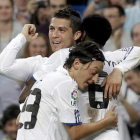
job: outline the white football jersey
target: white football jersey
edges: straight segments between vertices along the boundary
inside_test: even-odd
[[[23,107],[20,119],[20,128],[18,132],[17,140],[21,140],[22,138],[25,140],[41,140],[39,139],[46,140],[65,140],[65,137],[62,136],[60,132],[60,128],[59,123],[60,122],[67,125],[77,125],[82,124],[80,117],[79,110],[77,106],[78,95],[77,84],[69,75],[68,71],[62,67],[59,67],[54,71],[48,74],[43,76],[40,80],[38,80],[32,88],[29,97],[27,98]]]
[[[42,67],[45,67],[44,63],[51,66],[51,65],[50,61],[48,64],[47,63],[48,58],[46,57],[42,57],[39,55],[34,57],[30,57],[25,59],[16,59],[16,56],[19,51],[22,47],[26,41],[26,39],[24,35],[20,33],[20,34],[11,41],[0,54],[0,74],[5,76],[11,79],[19,81],[25,82],[37,71]],[[115,67],[119,69],[122,73],[124,73],[140,64],[140,47],[135,47],[124,48],[113,52],[103,52],[107,61],[106,62],[109,66],[113,66],[116,65]],[[59,58],[59,53],[56,54],[54,52],[53,56],[55,55],[56,57],[53,61],[53,59],[50,60],[54,62],[52,64],[55,65],[56,63],[57,67],[61,64],[63,64],[65,60],[64,58],[66,58],[68,54],[65,54],[65,53]],[[36,74],[36,79],[41,76]],[[110,72],[105,65],[106,68],[103,69],[105,69],[109,72]],[[59,63],[58,59],[59,60],[61,61]],[[108,59],[107,57],[111,57]],[[115,59],[115,61],[113,61],[113,59]],[[110,59],[111,58],[113,58],[112,60]],[[118,62],[123,61],[120,63]],[[59,65],[57,65],[58,62]],[[45,73],[47,71],[46,69]]]
[[[31,76],[35,71],[34,78],[37,80],[42,76],[48,72],[52,71],[61,65],[63,65],[69,53],[69,49],[62,49],[56,52],[49,57],[49,59],[45,57],[44,59],[40,56],[33,57],[25,59],[16,59],[16,57],[17,53],[25,42],[26,41],[25,37],[21,34],[19,34],[16,38],[11,41],[1,54],[0,57],[0,73],[12,79],[15,79],[19,81],[23,81],[26,82]],[[122,73],[124,73],[140,64],[140,48],[138,47],[128,47],[130,48],[125,48],[112,52],[103,52],[106,60],[105,63],[103,70],[105,73],[110,74],[113,69],[113,68],[117,68],[121,70]],[[112,103],[113,102],[110,102],[108,108],[108,109],[100,109],[97,117],[96,120],[99,120],[103,118],[106,112],[110,107]],[[83,122],[88,122],[91,118],[87,116],[87,113],[87,112],[82,109],[80,113],[84,114],[80,116],[86,116],[81,119],[85,121]],[[83,94],[84,98],[82,100],[86,101],[85,102],[85,107],[88,102],[88,94]],[[40,69],[41,65],[43,67]]]
[[[19,51],[26,41],[26,39],[24,35],[22,34],[20,34],[10,42],[5,48],[0,55],[0,74],[9,78],[15,80],[23,82],[26,82],[33,74],[34,73],[39,70],[42,65],[46,62],[48,58],[47,57],[43,57],[40,55],[39,55],[32,57],[26,58],[16,59],[16,56]]]

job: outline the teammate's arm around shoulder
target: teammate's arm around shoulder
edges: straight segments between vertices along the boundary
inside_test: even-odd
[[[121,86],[123,75],[126,72],[133,69],[133,68],[137,67],[140,63],[140,47],[134,46],[130,47],[124,48],[114,51],[115,52],[107,52],[108,55],[112,55],[118,63],[114,68],[112,72],[106,77],[102,84],[102,86],[105,86],[105,93],[104,95],[106,98],[108,93],[109,95],[109,99],[112,99],[112,96],[117,96],[115,95],[119,94]]]
[[[116,113],[114,112],[115,106],[112,106],[110,110],[106,113],[104,119],[103,119],[100,121],[92,123],[88,123],[74,126],[71,126],[65,125],[70,136],[71,136],[72,140],[75,140],[80,139],[95,133],[99,131],[109,127],[113,127],[117,126],[118,118]]]

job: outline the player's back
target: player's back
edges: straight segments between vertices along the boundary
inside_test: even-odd
[[[61,103],[59,99],[59,94],[58,92],[62,82],[64,87],[65,86],[67,87],[64,88],[68,88],[66,83],[66,85],[65,85],[65,81],[67,83],[67,82],[71,83],[73,81],[72,80],[68,75],[64,75],[64,74],[58,71],[54,71],[44,76],[41,79],[36,82],[32,89],[32,91],[29,96],[24,105],[20,120],[21,123],[23,123],[22,129],[18,131],[18,138],[17,140],[21,140],[21,137],[25,137],[24,138],[24,140],[41,140],[39,139],[48,140],[63,140],[59,131],[58,121],[58,112],[59,104],[61,104]],[[23,136],[19,137],[21,134]]]

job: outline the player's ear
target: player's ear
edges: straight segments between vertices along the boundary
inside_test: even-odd
[[[81,64],[79,59],[77,58],[76,58],[73,63],[73,65],[74,69],[78,70],[80,68]]]
[[[79,39],[81,37],[82,33],[81,31],[78,31],[74,33],[74,39],[75,41]]]
[[[81,37],[81,41],[83,41],[81,42],[86,41],[87,37],[86,33],[87,32],[83,31]]]

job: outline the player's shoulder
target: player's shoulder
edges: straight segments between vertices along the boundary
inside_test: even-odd
[[[70,51],[70,48],[63,48],[55,52],[55,54],[59,54],[60,56],[64,55],[68,55]]]
[[[73,80],[69,75],[68,71],[64,68],[61,66],[60,65],[57,69],[47,74],[42,77],[42,80],[45,85],[49,85],[49,89],[51,90],[53,88],[62,86],[63,87],[67,87],[72,84],[73,84]]]

